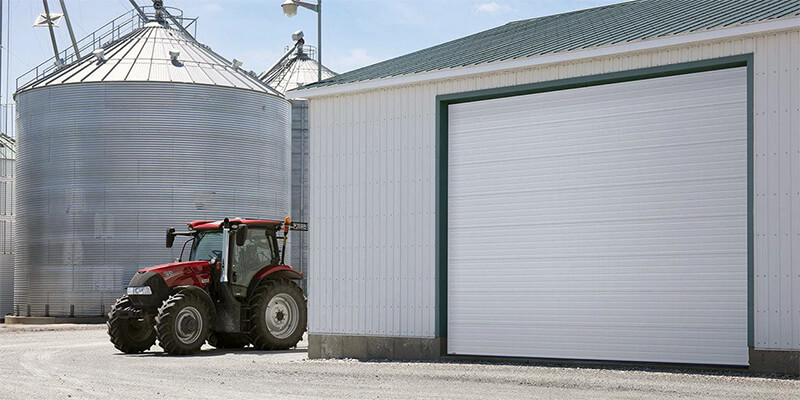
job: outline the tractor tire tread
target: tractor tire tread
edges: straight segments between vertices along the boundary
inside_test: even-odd
[[[210,322],[209,312],[203,300],[198,298],[189,292],[179,292],[171,296],[166,300],[162,304],[155,319],[156,323],[155,325],[159,346],[163,348],[167,353],[174,355],[189,355],[197,352],[206,340],[209,333],[208,327]],[[180,308],[182,303],[187,301],[194,302],[196,307],[202,308],[201,313],[205,314],[206,320],[203,326],[203,330],[205,330],[205,336],[198,340],[199,346],[195,346],[189,347],[181,344],[175,336],[173,326],[174,321],[172,316]]]
[[[295,347],[302,337],[306,329],[307,317],[306,299],[302,291],[295,283],[285,280],[274,280],[266,279],[258,283],[249,302],[248,318],[250,322],[249,338],[254,348],[261,350],[286,350]],[[298,301],[299,320],[297,329],[293,335],[285,339],[278,339],[271,335],[264,322],[265,308],[272,297],[276,292],[294,294]]]
[[[136,310],[127,295],[118,299],[112,306],[106,323],[107,327],[107,332],[113,345],[120,351],[126,354],[137,354],[149,350],[156,342],[156,336],[155,329],[152,329],[149,335],[143,340],[136,340],[127,334],[127,319],[119,316],[117,312],[121,310]]]

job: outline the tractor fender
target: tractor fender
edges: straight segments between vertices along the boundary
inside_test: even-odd
[[[266,278],[276,279],[298,280],[303,279],[303,274],[287,265],[271,265],[263,268],[253,276],[253,281],[257,281]]]
[[[254,276],[248,288],[248,296],[252,296],[256,288],[265,280],[281,279],[290,280],[296,280],[303,279],[303,274],[287,265],[270,265],[263,268],[257,273]]]
[[[213,301],[211,297],[208,292],[199,287],[195,286],[176,286],[173,291],[173,294],[184,293],[188,293],[202,299],[206,305],[208,309],[211,316],[212,321],[216,320],[216,309]]]

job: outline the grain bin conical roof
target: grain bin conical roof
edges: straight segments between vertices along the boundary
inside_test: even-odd
[[[263,81],[268,85],[284,95],[288,91],[304,85],[314,83],[318,81],[318,63],[314,58],[310,56],[307,50],[315,51],[314,47],[302,45],[301,44],[291,56],[271,70],[266,72]],[[322,65],[322,79],[324,80],[337,75],[336,73]]]
[[[48,86],[78,83],[134,81],[139,82],[146,81],[196,84],[238,88],[277,94],[273,89],[263,84],[255,77],[236,67],[230,62],[183,32],[154,21],[106,45],[94,53],[85,56],[76,62],[19,89],[16,93]]]

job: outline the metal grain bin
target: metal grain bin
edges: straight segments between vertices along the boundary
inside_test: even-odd
[[[227,217],[278,218],[288,215],[290,204],[290,102],[187,35],[152,21],[97,53],[17,91],[17,133],[19,145],[17,185],[15,303],[25,314],[30,306],[31,315],[96,316],[108,310],[138,268],[172,260],[181,252],[180,244],[169,250],[163,245],[166,227],[184,228],[186,221]]]
[[[292,175],[291,182],[291,217],[299,221],[308,221],[309,195],[309,134],[308,101],[303,99],[291,100],[292,105],[291,152]],[[263,82],[282,93],[295,89],[300,86],[316,82],[318,78],[318,63],[315,57],[315,47],[297,43],[292,47],[288,48],[288,53],[270,69],[260,76]],[[289,242],[290,254],[290,264],[304,274],[306,282],[310,273],[308,263],[309,245],[308,234],[296,234]],[[334,72],[323,66],[322,71],[322,80],[335,76]]]

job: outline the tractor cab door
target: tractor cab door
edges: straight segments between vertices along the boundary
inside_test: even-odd
[[[248,228],[247,237],[243,246],[232,246],[231,263],[231,271],[230,282],[232,285],[234,295],[242,297],[246,296],[248,287],[254,275],[264,267],[275,262],[276,246],[275,233],[263,228]]]

